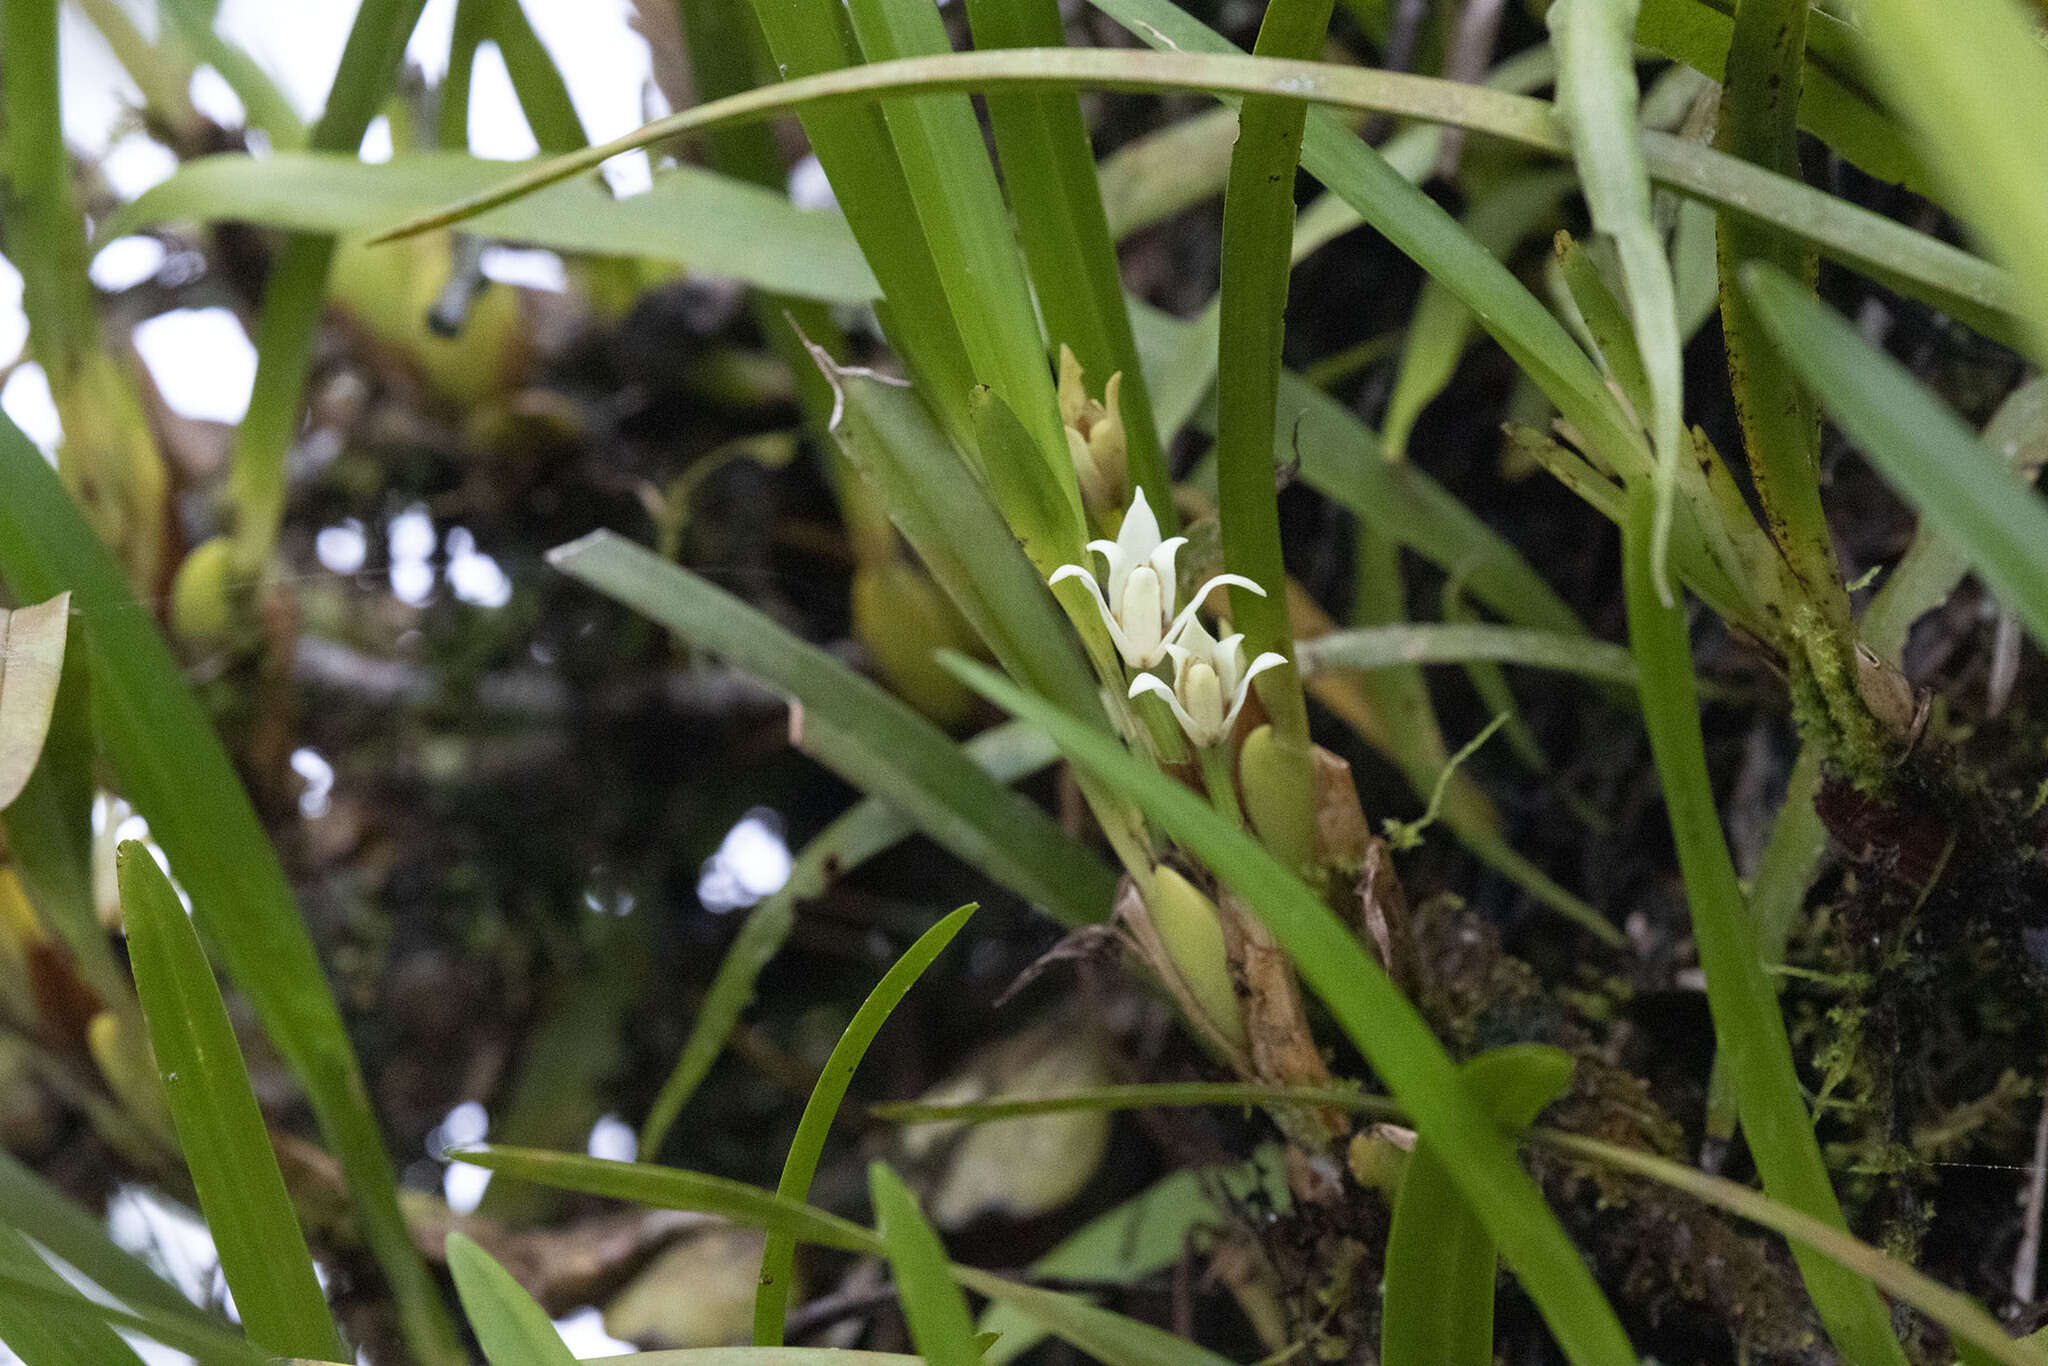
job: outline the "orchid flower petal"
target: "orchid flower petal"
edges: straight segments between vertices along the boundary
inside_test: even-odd
[[[1068,579],[1077,579],[1085,585],[1101,616],[1104,624],[1120,654],[1128,656],[1129,650],[1126,636],[1111,610],[1100,585],[1093,574],[1082,566],[1067,564],[1058,567],[1048,579],[1049,586]]]
[[[1258,674],[1289,662],[1283,655],[1269,651],[1259,655],[1238,679],[1233,697],[1224,722],[1223,729],[1226,734],[1233,728],[1250,694],[1250,682]]]
[[[1214,576],[1201,585],[1176,617],[1166,633],[1169,638],[1175,638],[1194,618],[1196,613],[1212,591],[1219,587],[1230,586],[1242,587],[1262,597],[1266,596],[1265,590],[1253,581],[1240,575],[1226,573]]]
[[[1128,696],[1133,700],[1143,693],[1154,693],[1164,699],[1184,731],[1193,739],[1199,727],[1172,689],[1161,679],[1153,674],[1145,673],[1137,676],[1131,684]]]

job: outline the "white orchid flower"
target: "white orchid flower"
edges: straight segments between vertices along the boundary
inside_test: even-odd
[[[1100,583],[1085,565],[1063,564],[1049,577],[1052,584],[1069,578],[1085,581],[1124,663],[1134,670],[1152,669],[1166,657],[1168,644],[1193,618],[1198,607],[1217,586],[1238,585],[1264,597],[1264,591],[1253,581],[1231,573],[1211,577],[1176,615],[1175,556],[1186,537],[1161,538],[1157,521],[1141,489],[1135,491],[1116,541],[1096,540],[1087,545],[1105,560],[1105,581]]]
[[[1129,694],[1134,699],[1142,693],[1155,693],[1164,698],[1192,742],[1203,749],[1218,744],[1230,734],[1248,698],[1251,678],[1288,661],[1280,654],[1266,651],[1245,667],[1242,634],[1231,634],[1218,642],[1197,620],[1191,619],[1165,648],[1175,664],[1172,687],[1156,675],[1146,672],[1133,680]]]

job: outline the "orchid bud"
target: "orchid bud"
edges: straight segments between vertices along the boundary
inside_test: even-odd
[[[1217,1035],[1233,1047],[1243,1049],[1247,1040],[1226,950],[1219,910],[1214,902],[1174,869],[1161,864],[1153,869],[1150,892],[1144,903],[1152,925],[1172,967],[1189,994],[1183,1007],[1199,1010]]]

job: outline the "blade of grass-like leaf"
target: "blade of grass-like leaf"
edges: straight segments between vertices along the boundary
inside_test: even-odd
[[[666,117],[612,142],[544,163],[485,192],[399,224],[369,239],[375,243],[447,226],[589,169],[612,156],[686,133],[796,109],[823,123],[816,111],[836,103],[863,103],[884,94],[996,89],[1012,85],[1073,86],[1136,91],[1203,91],[1224,99],[1262,94],[1451,123],[1562,156],[1570,150],[1546,102],[1484,87],[1334,64],[1245,57],[1166,0],[1101,0],[1099,8],[1166,52],[1031,49],[943,55],[866,64],[759,89]],[[1737,209],[1812,242],[1829,256],[1998,338],[2014,334],[2015,285],[2005,272],[1977,257],[1866,209],[1672,135],[1645,130],[1639,140],[1652,179],[1691,196]],[[1454,280],[1456,272],[1437,264],[1446,214],[1428,215],[1407,196],[1379,187],[1377,174],[1354,163],[1359,154],[1379,155],[1333,118],[1311,118],[1303,140],[1302,165],[1390,238],[1416,244],[1403,250],[1433,274]],[[1484,304],[1499,278],[1489,271],[1475,283],[1482,302],[1474,311],[1512,352],[1524,339],[1517,319],[1497,320]],[[868,239],[843,190],[840,202],[878,275],[893,268]],[[882,279],[893,314],[908,315],[898,286]]]
[[[1498,1255],[1493,1239],[1457,1190],[1431,1140],[1420,1135],[1402,1170],[1387,1241],[1380,1360],[1383,1366],[1492,1366],[1494,1355],[1494,1305]],[[1570,1055],[1544,1045],[1522,1044],[1490,1049],[1460,1066],[1462,1077],[1485,1101],[1492,1120],[1510,1134],[1518,1134],[1569,1087],[1574,1063]]]
[[[227,1282],[250,1340],[273,1354],[338,1360],[344,1356],[226,1012],[196,931],[169,880],[142,843],[124,841],[117,855],[121,899],[138,994],[178,1137]]]
[[[0,1283],[0,1343],[24,1366],[68,1366],[89,1362],[97,1366],[142,1366],[134,1351],[103,1321],[91,1316],[54,1310],[48,1301],[5,1293],[5,1285]],[[12,1227],[0,1224],[0,1278],[24,1282],[51,1296],[69,1296],[87,1304],[34,1249],[27,1238]]]
[[[802,1241],[865,1255],[881,1255],[882,1241],[860,1225],[739,1182],[665,1167],[608,1161],[571,1154],[488,1147],[451,1153],[450,1157],[514,1177],[575,1191],[632,1201],[650,1206],[716,1214],[751,1227],[786,1230]],[[969,1289],[1012,1306],[1053,1333],[1113,1366],[1226,1366],[1223,1359],[1150,1326],[1101,1309],[1075,1297],[1017,1284],[988,1272],[955,1265],[950,1274]],[[807,1356],[795,1366],[813,1366]]]
[[[1630,492],[1624,562],[1631,640],[1641,672],[1643,710],[1678,852],[1719,1050],[1727,1057],[1743,1129],[1767,1192],[1838,1230],[1846,1227],[1813,1131],[1774,990],[1758,955],[1756,939],[1721,829],[1706,762],[1683,605],[1664,605],[1656,589],[1651,566],[1652,507],[1644,488]],[[1905,1356],[1891,1330],[1889,1313],[1868,1282],[1823,1256],[1794,1250],[1809,1294],[1835,1343],[1854,1361],[1904,1363]]]
[[[463,1309],[490,1366],[572,1366],[578,1358],[567,1348],[546,1312],[505,1269],[480,1246],[460,1232],[450,1232],[446,1241],[447,1262]]]
[[[10,610],[0,607],[0,811],[8,807],[21,794],[36,766],[53,719],[60,676],[63,671],[69,611],[69,595],[61,593],[46,602]]]
[[[1406,1112],[1392,1099],[1347,1087],[1276,1086],[1258,1083],[1144,1083],[1089,1088],[1060,1095],[961,1103],[894,1102],[871,1106],[869,1113],[881,1121],[906,1125],[980,1123],[1079,1111],[1108,1111],[1145,1108],[1219,1106],[1249,1108],[1274,1105],[1295,1104],[1341,1109],[1391,1119],[1403,1119]]]
[[[1482,623],[1411,623],[1334,631],[1301,643],[1302,666],[1311,673],[1324,667],[1369,670],[1407,665],[1460,664],[1483,660],[1561,671],[1633,688],[1639,678],[1634,658],[1625,647],[1561,633]]]
[[[1944,604],[1969,571],[1969,559],[1930,521],[1917,527],[1912,543],[1879,588],[1859,622],[1860,637],[1885,661],[1899,667],[1909,631],[1919,618]],[[1982,431],[1980,441],[2027,482],[2037,482],[2043,465],[2048,463],[2048,377],[2036,376],[2022,383],[2003,400]]]
[[[804,133],[867,260],[872,264],[889,305],[881,314],[891,341],[923,386],[951,436],[966,447],[973,431],[966,405],[975,377],[927,236],[881,111],[869,105],[847,113],[798,110]],[[826,76],[843,78],[860,56],[844,5],[837,0],[753,0],[753,8],[783,82]],[[761,98],[743,92],[730,99]]]
[[[145,818],[197,904],[198,923],[252,1005],[265,1032],[305,1089],[329,1146],[343,1166],[359,1225],[401,1302],[415,1350],[433,1363],[458,1360],[444,1308],[399,1214],[395,1178],[347,1034],[282,870],[233,767],[163,640],[40,453],[11,423],[0,418],[0,576],[18,600],[39,600],[69,588],[87,652],[95,730],[122,792]]]
[[[1850,326],[1782,273],[1758,264],[1744,271],[1743,286],[1781,353],[1863,454],[1932,527],[1960,551],[2004,603],[2018,614],[2037,644],[2048,643],[2048,508],[2012,469],[1984,446],[1961,420],[1925,390],[1897,362],[1870,347]]]
[[[1088,133],[1077,94],[1064,92],[991,96],[986,103],[1009,202],[1014,206],[1018,237],[1050,338],[1070,346],[1086,371],[1101,381],[1113,372],[1123,373],[1121,406],[1131,482],[1145,490],[1167,533],[1174,531],[1170,481],[1134,341]],[[977,48],[1060,47],[1065,34],[1057,0],[973,0],[966,6]]]
[[[1873,0],[1857,10],[1859,35],[1884,93],[1903,114],[1936,182],[1946,191],[1946,198],[1995,257],[2013,271],[2024,301],[2020,314],[2025,338],[2035,362],[2048,361],[2048,260],[2040,246],[2048,237],[2048,171],[2038,153],[2048,138],[2048,55],[2040,44],[2037,18],[2012,0],[1957,0],[1937,6],[1909,0]]]
[[[1271,433],[1275,430],[1295,214],[1294,186],[1308,107],[1298,101],[1250,96],[1239,107],[1239,129],[1225,189],[1220,256],[1216,458],[1217,508],[1225,568],[1256,583],[1263,593],[1231,587],[1232,629],[1242,633],[1253,656],[1270,650],[1292,659]],[[1308,722],[1299,672],[1291,663],[1265,672],[1256,683],[1290,769],[1286,780],[1309,785]],[[1309,58],[1318,51],[1329,25],[1333,0],[1271,0],[1261,22],[1253,53],[1266,58]]]
[[[1015,471],[1052,497],[1064,496],[1079,513],[1079,496],[1069,451],[1060,425],[1046,343],[1040,332],[1023,263],[973,106],[967,96],[959,95],[883,101],[882,111],[910,192],[911,205],[923,222],[947,305],[952,309],[975,380],[992,387],[1029,432],[1041,458],[1033,468]],[[935,7],[920,0],[848,0],[847,9],[864,56],[871,62],[951,53],[944,20]]]
[[[1062,502],[1037,502],[1034,484],[1014,467],[1036,457],[1027,435],[998,395],[988,391],[971,399],[984,460],[995,477],[984,487],[934,422],[919,394],[863,371],[842,369],[814,352],[814,360],[836,387],[840,419],[833,433],[846,457],[887,509],[889,516],[971,626],[1004,667],[1075,704],[1097,689],[1044,575],[1080,553],[1085,534],[1079,515]],[[1006,516],[1030,505],[1030,514]]]
[[[1808,22],[1823,35],[1815,41],[1816,58],[1798,105],[1798,123],[1869,174],[1926,195],[1933,184],[1899,127],[1869,94],[1851,47],[1856,41],[1846,23],[1822,11]],[[1690,66],[1716,80],[1723,80],[1734,24],[1731,0],[1644,0],[1634,36],[1639,43]]]
[[[663,170],[645,192],[620,201],[586,179],[563,184],[481,216],[465,227],[480,235],[566,252],[642,257],[744,281],[760,288],[834,303],[867,303],[877,296],[878,286],[838,213],[797,209],[783,195],[692,166]],[[186,162],[172,176],[114,212],[96,239],[106,241],[164,222],[244,221],[308,232],[349,234],[389,222],[392,216],[444,202],[451,190],[466,186],[482,188],[503,179],[505,164],[451,152],[415,153],[373,165],[335,152],[274,153],[260,159],[231,153]]]
[[[1530,1178],[1516,1163],[1511,1143],[1494,1127],[1418,1014],[1342,925],[1295,877],[1234,825],[1164,774],[1139,764],[1117,742],[1022,691],[985,669],[953,656],[948,664],[979,692],[1047,730],[1070,757],[1140,803],[1169,832],[1192,848],[1266,923],[1313,990],[1442,1151],[1460,1190],[1479,1212],[1568,1357],[1578,1364],[1635,1361],[1617,1319]]]
[[[991,780],[948,737],[875,685],[708,582],[608,532],[599,532],[549,553],[553,565],[795,697],[803,704],[804,747],[848,780],[893,803],[942,845],[1030,899],[1069,927],[1104,917],[1114,893],[1114,877],[1101,860],[1071,840],[1035,805]]]
[[[523,7],[523,0],[497,0],[490,6],[491,36],[496,42],[521,109],[541,151],[546,154],[568,153],[588,145],[588,136],[556,64],[532,26]]]
[[[895,1280],[898,1299],[918,1354],[932,1366],[977,1366],[980,1352],[965,1296],[951,1276],[943,1245],[899,1176],[879,1160],[869,1167],[869,1188],[880,1237]]]
[[[662,1208],[688,1210],[717,1215],[747,1226],[786,1232],[801,1242],[872,1256],[882,1249],[871,1231],[841,1218],[738,1181],[666,1167],[593,1158],[577,1154],[497,1146],[450,1151],[450,1159],[487,1169],[506,1177]]]
[[[631,1359],[635,1366],[918,1366],[923,1359],[915,1355],[849,1349],[785,1347],[720,1347],[655,1351],[634,1354]]]
[[[977,907],[970,902],[934,924],[892,966],[854,1014],[821,1071],[789,1146],[776,1194],[799,1203],[806,1201],[825,1143],[852,1078],[871,1043],[898,1003],[957,934]],[[767,1234],[754,1309],[754,1345],[781,1346],[794,1263],[795,1239],[782,1231]],[[898,1266],[898,1277],[908,1296],[918,1288],[906,1284],[906,1273],[924,1258],[923,1242],[928,1239],[938,1259],[944,1292],[957,1298],[958,1290],[943,1278],[943,1256],[928,1226],[920,1237],[899,1218],[894,1237],[878,1193],[876,1208],[891,1261],[907,1256],[913,1267]],[[914,1318],[911,1326],[921,1354],[928,1356],[948,1342],[948,1313],[926,1304],[935,1321],[920,1335]],[[973,1337],[963,1301],[959,1306],[961,1338],[971,1349]],[[871,1191],[880,1192],[878,1172],[888,1170],[878,1165],[871,1169]],[[896,1184],[904,1202],[912,1198]]]
[[[188,1301],[176,1287],[156,1275],[145,1264],[113,1243],[102,1221],[53,1188],[4,1150],[0,1150],[0,1209],[5,1211],[4,1222],[31,1238],[137,1312],[150,1317],[182,1320],[197,1328],[225,1331],[225,1323]]]
[[[286,493],[285,459],[298,430],[302,394],[310,365],[335,243],[330,235],[293,233],[272,263],[255,336],[257,367],[247,411],[235,430],[226,494],[233,511],[232,551],[237,572],[251,580],[267,565],[281,525]],[[311,151],[356,154],[371,119],[392,87],[403,52],[425,0],[364,0],[353,22],[323,112],[307,140]],[[433,1356],[452,1356],[448,1332],[421,1319],[408,1333]]]
[[[224,1328],[209,1328],[159,1315],[135,1315],[91,1301],[66,1284],[52,1285],[40,1275],[24,1277],[0,1267],[0,1302],[10,1301],[37,1309],[48,1323],[61,1324],[75,1346],[81,1334],[112,1326],[131,1332],[194,1358],[202,1366],[275,1366],[276,1359],[252,1346]],[[74,1354],[48,1357],[51,1366],[74,1366],[87,1361],[97,1366],[135,1360],[130,1357]],[[42,1366],[41,1362],[31,1361],[28,1366]]]
[[[793,930],[798,903],[822,895],[832,882],[915,832],[915,826],[894,807],[876,798],[865,798],[830,824],[797,853],[784,886],[751,910],[720,965],[672,1071],[641,1127],[640,1154],[643,1161],[655,1160],[672,1125],[709,1070],[753,996],[756,980]],[[963,747],[970,759],[1004,785],[1053,761],[1057,752],[1042,735],[1017,723],[1005,723],[972,738]]]
[[[1078,1297],[1021,1284],[981,1269],[955,1265],[951,1273],[962,1285],[1021,1314],[1107,1366],[1228,1366],[1228,1359],[1156,1327],[1101,1308]]]
[[[1653,1180],[1776,1232],[1849,1273],[1907,1303],[1997,1361],[2012,1366],[2045,1366],[2048,1351],[2038,1344],[2010,1339],[2002,1326],[1971,1299],[1932,1280],[1909,1265],[1858,1240],[1825,1221],[1738,1184],[1656,1156],[1577,1135],[1539,1129],[1530,1131],[1529,1139],[1551,1149]],[[1856,1360],[1905,1359],[1888,1351],[1884,1357],[1851,1357]]]
[[[1439,281],[1427,280],[1410,316],[1397,376],[1380,426],[1386,459],[1406,459],[1408,436],[1421,412],[1448,384],[1476,325],[1468,309]],[[1464,228],[1496,257],[1505,257],[1529,232],[1554,212],[1560,199],[1573,183],[1570,174],[1553,170],[1527,172],[1507,178],[1475,201],[1462,220]]]
[[[1557,117],[1567,132],[1594,227],[1614,241],[1620,262],[1638,351],[1642,359],[1651,400],[1649,411],[1641,414],[1656,456],[1656,507],[1651,564],[1655,584],[1666,601],[1675,601],[1667,572],[1668,550],[1676,508],[1678,468],[1682,455],[1683,371],[1674,282],[1652,213],[1649,176],[1639,138],[1633,36],[1640,0],[1557,0],[1546,16],[1560,60]]]

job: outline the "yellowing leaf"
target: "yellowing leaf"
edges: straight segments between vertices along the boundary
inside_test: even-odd
[[[67,635],[70,596],[67,591],[40,604],[11,611],[0,609],[0,808],[5,808],[17,797],[33,772],[51,723]]]

